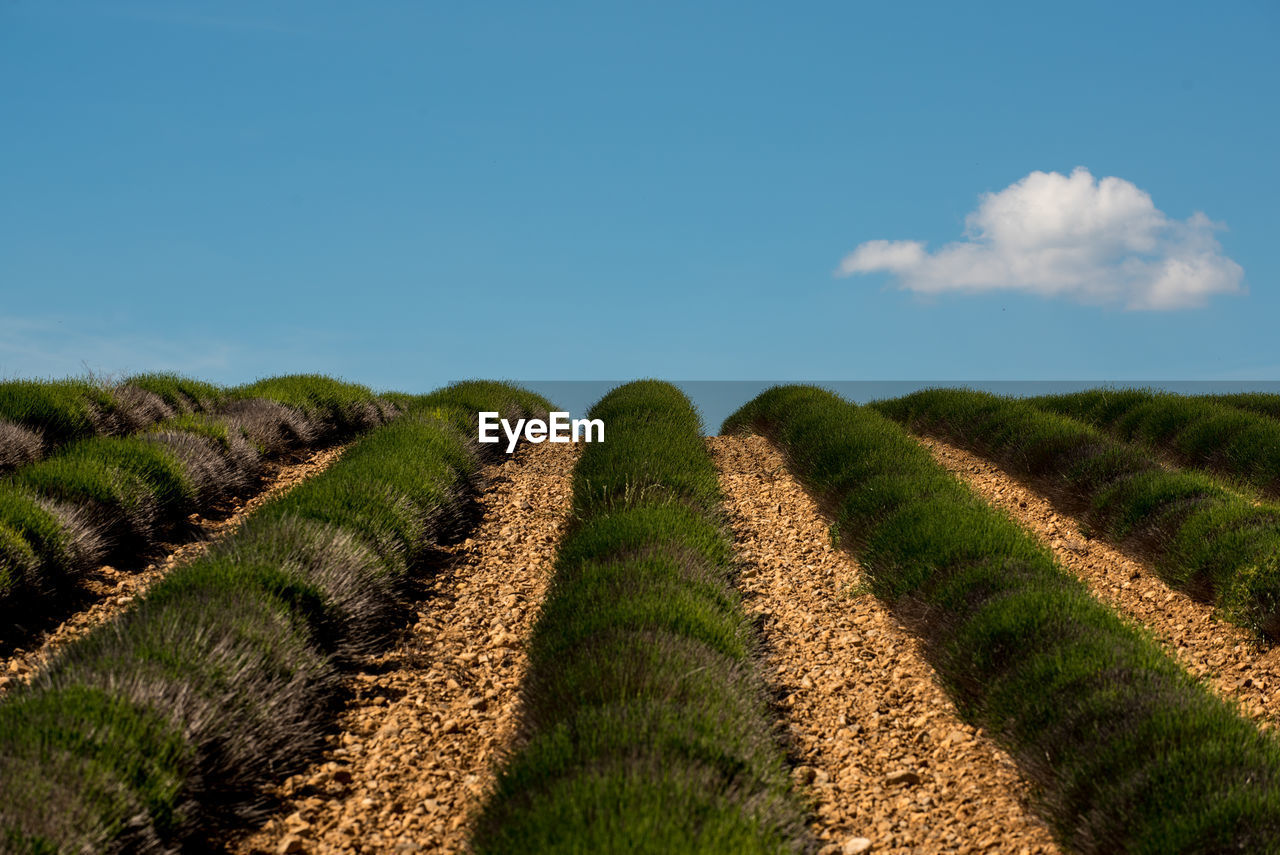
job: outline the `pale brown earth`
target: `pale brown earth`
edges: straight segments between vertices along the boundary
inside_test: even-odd
[[[1057,509],[1042,493],[983,458],[932,437],[918,437],[940,463],[957,475],[994,506],[1000,508],[1050,547],[1059,563],[1086,582],[1097,598],[1131,620],[1147,628],[1166,651],[1175,656],[1190,672],[1202,678],[1220,695],[1238,701],[1242,712],[1266,728],[1280,724],[1280,647],[1262,645],[1251,632],[1216,617],[1212,605],[1192,599],[1163,582],[1148,562],[1084,534],[1079,520]]]
[[[762,616],[766,674],[780,693],[798,779],[807,784],[816,803],[811,830],[825,843],[822,853],[1049,853],[1058,851],[1044,823],[1029,809],[1030,789],[1007,754],[982,732],[961,721],[922,652],[922,646],[865,587],[861,569],[849,555],[832,547],[828,524],[818,506],[788,472],[782,455],[762,437],[713,437],[707,442],[719,472],[743,570],[740,583],[749,611]]]
[[[561,530],[569,510],[576,446],[546,443],[524,446],[504,464],[484,468],[489,485],[480,498],[485,515],[471,537],[451,550],[455,557],[432,579],[413,625],[395,650],[368,658],[349,680],[354,695],[324,758],[305,773],[287,779],[275,794],[283,799],[283,808],[260,829],[229,847],[235,853],[452,853],[466,850],[469,817],[478,809],[514,736],[519,689],[527,663],[524,646],[549,580]]]
[[[349,447],[344,445],[313,452],[304,461],[288,464],[268,463],[266,476],[259,490],[253,496],[232,498],[214,519],[192,514],[188,531],[191,539],[182,544],[163,544],[161,556],[139,570],[122,570],[104,564],[79,580],[74,600],[85,605],[30,642],[0,658],[0,694],[21,682],[27,682],[58,649],[120,613],[134,599],[178,566],[188,563],[207,551],[211,543],[238,529],[249,515],[263,505],[326,469]]]

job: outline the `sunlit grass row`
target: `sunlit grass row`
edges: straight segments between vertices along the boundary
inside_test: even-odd
[[[154,374],[137,376],[121,383],[108,383],[87,379],[47,380],[16,380],[0,382],[0,471],[34,461],[70,442],[96,436],[124,435],[136,432],[165,419],[182,414],[203,412],[212,409],[225,399],[227,393],[213,385],[173,375]]]
[[[1124,441],[1141,443],[1185,466],[1205,468],[1239,484],[1250,486],[1273,496],[1280,496],[1280,420],[1231,405],[1228,401],[1248,399],[1232,396],[1225,398],[1188,396],[1137,389],[1116,389],[1102,388],[1073,394],[1045,396],[1029,399],[1037,407],[1086,422]]]
[[[344,439],[385,421],[395,413],[395,406],[363,387],[315,375],[300,375],[267,380],[228,394],[216,404],[217,413],[190,411],[164,419],[129,436],[95,436],[70,442],[45,459],[26,464],[0,480],[0,621],[28,615],[62,595],[85,571],[104,561],[129,567],[139,565],[159,541],[185,526],[189,515],[208,513],[229,497],[249,491],[263,473],[263,462]],[[154,378],[157,394],[172,397],[204,394],[205,387],[190,381],[162,377]]]
[[[756,638],[732,583],[731,541],[725,536],[717,475],[701,439],[699,418],[687,399],[672,385],[645,380],[615,389],[593,407],[589,416],[606,421],[608,441],[585,446],[573,478],[573,519],[558,552],[555,574],[530,641],[519,742],[475,826],[473,842],[476,852],[780,853],[804,850],[807,844],[800,806],[793,795],[763,683],[756,669]]]
[[[365,388],[318,375],[292,375],[265,379],[237,387],[223,387],[175,374],[158,373],[137,375],[115,382],[92,379],[41,380],[33,379],[0,382],[0,472],[38,460],[73,442],[99,436],[125,436],[168,425],[189,423],[192,416],[243,413],[247,402],[266,399],[307,414],[316,422],[311,429],[324,433],[349,433],[361,426],[384,421],[377,411],[386,405]]]
[[[1251,392],[1205,396],[1215,402],[1276,419],[1280,419],[1280,394]]]
[[[1068,509],[1081,515],[1094,533],[1149,556],[1165,581],[1195,597],[1215,602],[1223,616],[1269,638],[1280,637],[1280,504],[1256,503],[1204,473],[1166,468],[1153,454],[1074,419],[1040,409],[1031,402],[967,390],[935,389],[872,405],[880,412],[918,431],[936,435],[995,460],[1015,474],[1032,479]]]

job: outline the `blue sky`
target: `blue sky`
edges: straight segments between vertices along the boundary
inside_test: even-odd
[[[288,371],[323,371],[384,388],[423,390],[460,377],[869,380],[1280,379],[1277,192],[1280,188],[1280,12],[1274,3],[820,3],[229,2],[0,0],[0,377],[172,369],[227,383]],[[1033,173],[1054,173],[1036,216],[1058,218],[1057,188],[1084,188],[1072,250],[1062,261],[1054,232],[1024,246],[1023,195]],[[1171,301],[1144,297],[1142,271],[1190,257],[1209,259],[1217,285]],[[1107,176],[1134,202],[1114,223],[1089,206]],[[846,277],[836,271],[872,240],[910,250],[891,264],[863,249]],[[980,259],[954,264],[953,242],[976,245]],[[1122,231],[1139,250],[1100,246]]]

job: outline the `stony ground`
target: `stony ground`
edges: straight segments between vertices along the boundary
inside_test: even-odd
[[[914,638],[867,589],[856,561],[832,545],[823,513],[788,472],[780,454],[761,437],[713,437],[707,442],[720,473],[739,553],[747,608],[761,617],[768,678],[780,699],[795,775],[812,797],[811,825],[825,853],[1057,853],[1045,824],[1029,809],[1030,790],[1007,755],[987,735],[961,721]],[[525,445],[516,456],[486,469],[482,522],[426,587],[416,620],[393,650],[369,658],[349,677],[350,701],[324,757],[305,773],[286,780],[272,794],[282,806],[263,826],[226,845],[235,854],[465,852],[469,818],[478,809],[515,734],[519,688],[526,664],[523,647],[546,587],[571,498],[572,445]],[[1100,599],[1147,628],[1192,671],[1266,727],[1280,720],[1280,651],[1259,646],[1247,632],[1215,619],[1212,608],[1168,588],[1145,562],[1083,534],[1077,520],[1056,510],[1045,497],[984,459],[934,439],[920,438],[937,460],[1043,540],[1063,565],[1086,581]],[[115,614],[149,585],[235,527],[259,505],[327,467],[343,450],[331,448],[298,465],[281,467],[266,489],[220,520],[198,520],[203,539],[174,548],[139,573],[123,573],[104,566],[85,582],[90,604],[32,645],[0,661],[0,690],[28,677],[55,648]]]
[[[85,576],[71,600],[76,604],[76,609],[33,637],[24,638],[0,657],[0,694],[12,686],[29,680],[57,649],[119,613],[135,598],[178,566],[190,562],[207,550],[211,542],[235,530],[259,507],[326,469],[341,456],[347,446],[339,446],[311,453],[303,462],[291,464],[268,464],[268,476],[253,496],[232,498],[213,519],[192,515],[192,538],[183,544],[163,544],[161,556],[138,571],[121,570],[109,565],[103,565]]]
[[[867,590],[857,561],[833,547],[824,515],[787,470],[780,453],[761,437],[712,437],[706,442],[717,465],[742,566],[741,581],[747,608],[761,618],[767,678],[778,695],[796,778],[813,798],[812,827],[825,853],[1057,853],[1044,822],[1029,809],[1030,789],[1008,756],[981,731],[961,721],[911,633]],[[261,827],[225,844],[236,855],[270,853],[466,852],[469,819],[478,809],[514,737],[526,639],[544,594],[570,503],[574,446],[543,443],[485,469],[482,521],[425,587],[416,620],[391,651],[368,658],[348,679],[350,701],[324,757],[305,773],[286,780],[272,793],[282,808]],[[1144,561],[1083,534],[1079,521],[1055,508],[1047,498],[986,460],[935,439],[919,438],[939,462],[1041,539],[1104,602],[1148,630],[1189,669],[1265,727],[1280,723],[1280,649],[1260,646],[1248,632],[1216,619],[1212,608],[1169,588]],[[334,448],[278,469],[265,488],[218,520],[195,519],[201,539],[177,546],[138,573],[101,567],[84,582],[85,607],[31,643],[0,658],[0,692],[28,678],[57,647],[107,620],[172,568],[192,559],[263,503],[328,467],[345,449]]]
[[[719,470],[743,568],[741,585],[750,610],[762,615],[768,675],[781,696],[798,779],[808,785],[816,805],[812,829],[826,843],[823,853],[1045,853],[1058,851],[1045,826],[1028,808],[1028,789],[1008,756],[980,731],[962,722],[923,656],[919,644],[875,597],[865,591],[859,566],[845,553],[832,548],[828,527],[818,507],[790,475],[780,454],[761,437],[714,437],[707,442]]]
[[[1161,581],[1149,562],[1126,554],[1102,541],[1085,536],[1078,519],[1059,511],[1045,496],[987,460],[934,438],[920,437],[938,461],[960,477],[994,506],[999,507],[1048,545],[1060,563],[1087,583],[1099,599],[1152,632],[1165,649],[1222,695],[1240,701],[1241,711],[1267,728],[1280,724],[1280,647],[1260,645],[1252,634],[1233,624],[1216,619],[1212,605],[1195,601]]]
[[[415,622],[396,650],[370,658],[351,679],[353,698],[325,757],[308,772],[285,781],[276,794],[283,799],[283,809],[263,827],[229,847],[236,853],[451,853],[465,850],[468,818],[479,807],[514,732],[519,688],[527,662],[523,647],[549,580],[560,531],[569,509],[575,446],[545,443],[525,446],[504,465],[485,467],[489,486],[480,499],[486,513],[472,537],[453,549],[456,558],[432,580]]]

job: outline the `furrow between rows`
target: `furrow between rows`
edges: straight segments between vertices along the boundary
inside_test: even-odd
[[[260,829],[229,847],[235,853],[351,853],[458,852],[464,850],[468,819],[490,787],[498,756],[512,739],[518,692],[526,665],[525,640],[546,588],[559,532],[567,515],[576,445],[529,445],[503,464],[484,467],[488,487],[479,499],[485,515],[469,538],[450,549],[454,557],[423,590],[415,622],[395,649],[367,657],[348,681],[348,704],[324,757],[310,769],[285,781],[275,794],[282,806]]]
[[[1058,851],[1045,824],[1029,810],[1029,790],[1009,756],[981,731],[962,721],[925,659],[922,646],[866,588],[861,568],[853,558],[833,547],[821,510],[787,470],[784,457],[760,436],[724,436],[707,440],[720,477],[743,568],[740,586],[762,624],[765,665],[781,703],[799,783],[807,784],[815,803],[811,827],[828,852],[978,852],[1045,853]]]

